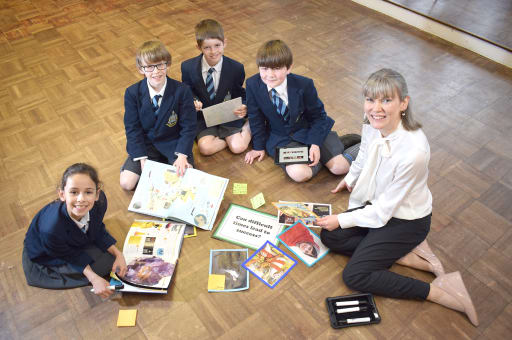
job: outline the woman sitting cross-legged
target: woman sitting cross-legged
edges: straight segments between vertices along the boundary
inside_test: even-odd
[[[346,176],[332,192],[336,192],[346,189],[350,191],[349,208],[346,212],[317,219],[317,224],[324,228],[320,234],[323,244],[335,252],[351,256],[343,272],[343,280],[350,289],[396,298],[428,300],[466,314],[473,325],[478,326],[478,319],[475,309],[459,272],[445,274],[441,263],[429,248],[426,238],[430,228],[432,208],[432,195],[427,185],[430,150],[428,141],[411,111],[407,87],[404,78],[398,73],[389,69],[382,69],[372,74],[364,85],[363,91],[365,98],[364,108],[365,120],[362,130],[362,139],[359,153]],[[394,262],[435,273],[437,277],[431,284],[388,271]]]

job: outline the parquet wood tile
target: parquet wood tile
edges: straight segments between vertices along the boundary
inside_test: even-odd
[[[336,339],[341,337],[371,339],[406,339],[431,338],[506,339],[510,332],[511,304],[512,217],[509,206],[512,199],[512,162],[510,100],[512,93],[512,71],[470,52],[346,0],[282,1],[264,0],[257,3],[245,0],[228,4],[219,0],[140,1],[136,0],[83,1],[27,0],[0,4],[0,183],[0,339],[97,339],[118,337],[129,339],[237,339],[241,338]],[[135,50],[143,41],[159,37],[170,49],[173,61],[168,75],[180,81],[180,62],[198,55],[193,28],[199,20],[211,17],[222,22],[227,40],[226,55],[244,63],[247,78],[258,71],[254,60],[258,47],[268,39],[281,38],[289,44],[294,54],[293,72],[313,78],[328,114],[336,120],[334,128],[339,134],[357,133],[361,131],[362,107],[361,86],[370,73],[384,66],[398,69],[408,81],[414,111],[423,124],[431,146],[429,186],[435,199],[429,243],[448,271],[460,270],[480,315],[481,326],[474,328],[463,314],[426,302],[408,301],[375,297],[383,321],[378,325],[335,330],[330,327],[324,298],[354,293],[342,282],[341,274],[349,258],[330,253],[311,268],[300,262],[273,290],[251,276],[250,290],[237,293],[207,293],[209,250],[239,247],[210,237],[212,233],[200,230],[195,238],[185,239],[171,288],[166,296],[125,295],[104,301],[89,292],[90,287],[61,291],[43,290],[26,286],[21,265],[22,242],[31,219],[45,204],[57,198],[56,187],[66,166],[83,160],[98,168],[109,203],[104,223],[121,246],[132,220],[149,217],[126,211],[133,194],[119,188],[119,170],[126,157],[123,98],[126,87],[142,78],[135,68]],[[223,151],[211,157],[200,156],[194,146],[196,168],[231,179],[216,220],[223,216],[231,203],[250,206],[250,198],[263,191],[267,203],[259,210],[275,215],[271,201],[288,200],[331,203],[334,212],[344,211],[348,203],[348,193],[330,194],[341,178],[323,170],[310,182],[295,185],[270,158],[247,166],[242,156]],[[138,309],[137,326],[126,328],[115,327],[119,309]],[[435,276],[395,264],[390,270],[431,283]],[[248,195],[241,196],[232,193],[232,182],[248,182]]]

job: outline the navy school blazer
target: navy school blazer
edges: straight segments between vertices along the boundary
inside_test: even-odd
[[[321,146],[334,124],[334,120],[326,114],[323,103],[319,98],[312,79],[290,73],[287,77],[288,107],[290,117],[287,124],[277,111],[271,101],[267,86],[261,79],[260,75],[256,74],[248,79],[246,83],[247,91],[247,102],[249,122],[253,138],[253,150],[266,150],[270,156],[274,157],[276,147],[286,145],[292,141],[296,141],[308,145],[314,144]]]
[[[189,156],[189,162],[193,159],[192,149],[196,131],[197,114],[194,107],[192,94],[188,86],[177,81],[167,77],[167,85],[160,106],[158,116],[154,114],[146,78],[127,88],[124,96],[125,110],[124,120],[127,143],[126,149],[131,159],[148,156],[146,147],[152,144],[160,153],[167,157],[170,162],[176,158],[175,151]]]
[[[214,100],[210,100],[202,74],[202,67],[201,62],[204,54],[198,56],[187,60],[181,64],[182,82],[190,86],[195,97],[202,102],[204,108],[220,103],[224,101],[240,97],[242,98],[242,103],[246,103],[246,93],[243,85],[245,78],[245,73],[244,66],[240,63],[223,55],[222,67],[217,91]],[[245,120],[242,118],[222,125],[238,127],[242,127]],[[204,118],[202,112],[198,111],[198,124],[204,123]]]
[[[107,200],[105,195],[101,190],[99,200],[95,202],[93,208],[89,211],[90,219],[87,234],[82,232],[68,214],[65,202],[59,200],[48,204],[39,211],[33,219],[26,234],[24,242],[24,246],[30,259],[34,262],[49,266],[54,266],[68,264],[81,273],[87,265],[92,263],[93,259],[83,250],[90,245],[95,245],[104,252],[117,241],[106,231],[103,219],[107,208]]]

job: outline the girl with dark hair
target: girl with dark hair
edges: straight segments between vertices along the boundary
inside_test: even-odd
[[[28,285],[42,288],[57,289],[85,286],[91,283],[94,289],[95,294],[105,298],[111,295],[112,291],[108,289],[109,283],[103,278],[113,271],[123,277],[126,272],[126,264],[123,254],[115,247],[116,240],[106,231],[103,220],[107,207],[107,200],[105,195],[100,189],[100,183],[96,170],[89,165],[82,163],[76,163],[67,168],[63,175],[58,190],[59,199],[47,205],[39,211],[32,221],[25,236],[22,263]]]

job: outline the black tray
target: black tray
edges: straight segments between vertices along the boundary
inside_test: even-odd
[[[379,314],[372,294],[368,293],[362,293],[358,294],[355,294],[344,296],[326,298],[326,302],[331,324],[332,327],[338,329],[352,326],[356,326],[380,323],[381,319],[380,314]],[[342,304],[347,304],[349,305],[338,306],[336,303]],[[359,304],[351,303],[353,301],[359,301]],[[339,309],[343,310],[343,313],[337,313]],[[364,310],[357,310],[358,308]]]

